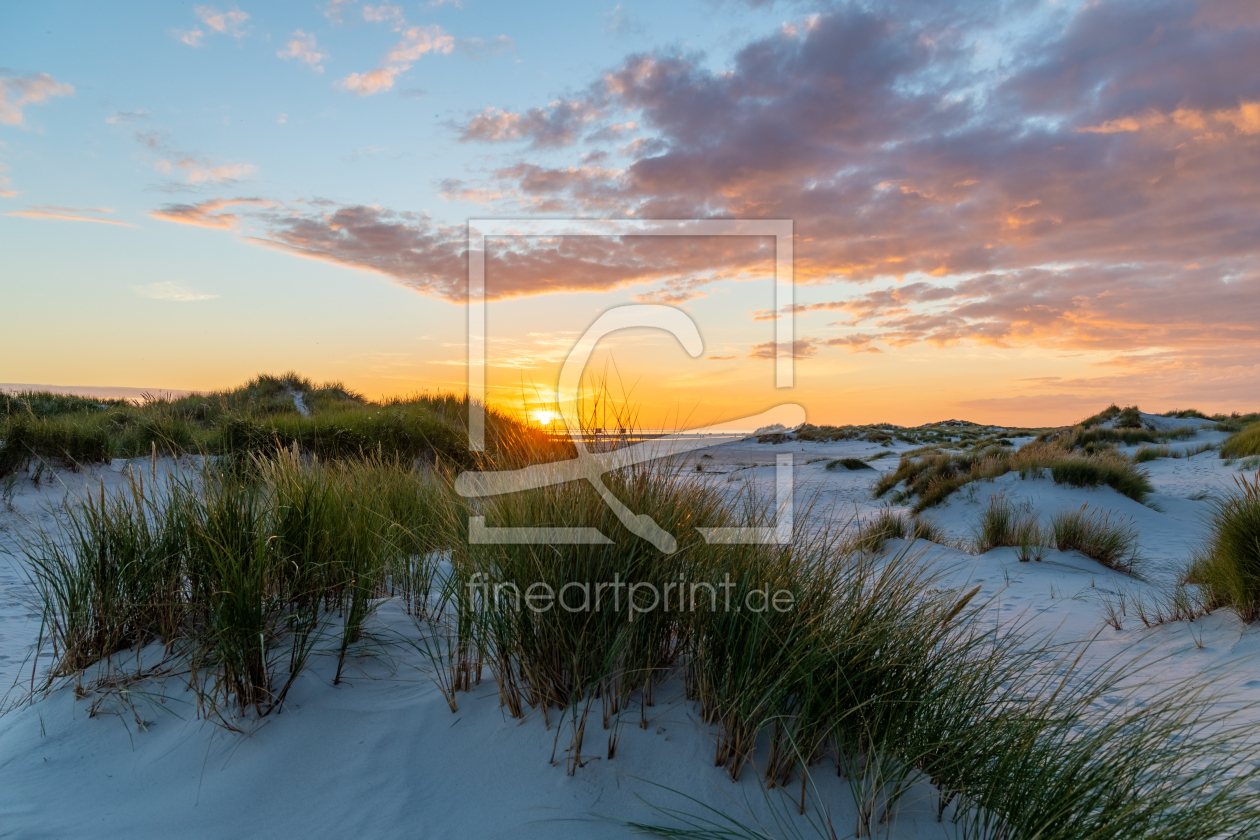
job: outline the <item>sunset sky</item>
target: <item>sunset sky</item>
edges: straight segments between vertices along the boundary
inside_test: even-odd
[[[1260,405],[1260,2],[1045,2],[693,3],[325,2],[5,3],[0,20],[0,382],[159,389],[227,388],[261,372],[295,369],[316,380],[340,380],[370,397],[465,388],[466,221],[475,218],[791,219],[795,233],[796,312],[773,308],[773,238],[601,237],[497,241],[486,250],[491,400],[514,405],[548,400],[567,349],[604,309],[633,302],[668,303],[692,315],[706,346],[693,360],[665,333],[627,332],[604,342],[591,367],[623,384],[647,425],[738,418],[786,401],[804,404],[813,423],[924,422],[955,418],[1011,424],[1070,423],[1115,401],[1148,409],[1256,410]],[[795,387],[775,389],[773,355],[776,317],[794,316]]]

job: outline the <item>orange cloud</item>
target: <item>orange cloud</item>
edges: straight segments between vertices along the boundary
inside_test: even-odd
[[[4,215],[19,217],[50,220],[88,222],[117,226],[136,227],[135,224],[116,220],[91,217],[59,212],[52,212],[40,210],[27,210],[10,212]]]
[[[254,198],[244,199],[214,199],[192,205],[184,204],[171,204],[150,213],[153,218],[174,223],[217,229],[229,229],[235,227],[239,220],[236,214],[222,212],[226,207],[239,205],[248,206],[271,207],[277,206],[275,202]]]
[[[411,64],[426,54],[448,54],[455,48],[455,39],[437,25],[411,27],[404,32],[403,38],[383,59],[382,66],[365,73],[352,73],[338,82],[337,86],[360,96],[366,96],[389,90],[393,85],[396,77],[410,68]]]

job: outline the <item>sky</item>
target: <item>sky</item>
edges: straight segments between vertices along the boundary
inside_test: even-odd
[[[694,425],[756,414],[783,402],[802,404],[811,423],[922,423],[954,418],[1015,425],[1073,422],[1115,401],[1154,410],[1255,411],[1260,401],[1260,4],[1253,0],[765,2],[387,2],[243,2],[239,4],[8,2],[0,14],[0,382],[87,387],[214,390],[289,368],[376,397],[465,388],[469,219],[776,219],[792,221],[794,304],[775,306],[774,240],[763,237],[518,237],[486,245],[487,394],[492,403],[537,414],[556,402],[559,365],[586,329],[610,307],[649,303],[680,308],[695,322],[705,346],[694,358],[668,333],[638,328],[602,340],[587,371],[637,408],[642,425]],[[775,353],[794,357],[793,387],[775,387]],[[791,342],[775,345],[781,320],[790,319]]]

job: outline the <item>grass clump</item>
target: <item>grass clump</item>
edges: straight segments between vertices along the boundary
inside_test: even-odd
[[[834,471],[842,468],[849,471],[860,470],[870,470],[874,468],[864,461],[857,458],[848,457],[846,458],[831,460],[825,465],[825,469],[829,471]]]
[[[858,521],[853,534],[849,537],[848,545],[852,550],[867,553],[878,553],[889,539],[901,539],[905,537],[909,523],[906,515],[884,507],[872,518]]]
[[[1019,549],[1019,561],[1042,560],[1042,549],[1048,544],[1048,537],[1041,525],[1038,518],[1029,505],[1018,507],[1006,499],[1003,493],[991,497],[989,504],[976,526],[973,540],[975,552],[982,554],[999,547],[1013,547]]]
[[[1145,473],[1139,471],[1130,459],[1108,452],[1093,455],[1063,449],[1051,442],[1033,442],[1017,450],[994,445],[964,453],[946,453],[934,449],[903,454],[896,471],[882,475],[873,488],[873,496],[879,499],[904,482],[903,499],[914,498],[913,509],[916,513],[938,504],[960,488],[974,481],[993,479],[1013,471],[1019,471],[1022,477],[1039,476],[1048,471],[1055,482],[1087,487],[1106,485],[1141,503],[1154,490]]]
[[[1207,544],[1201,549],[1188,574],[1188,581],[1202,585],[1207,590],[1210,607],[1225,606],[1235,609],[1244,622],[1251,623],[1260,617],[1260,473],[1250,479],[1235,477],[1237,491],[1211,500],[1214,507]]]
[[[1090,458],[1076,458],[1068,457],[1055,460],[1048,466],[1055,483],[1084,487],[1109,486],[1122,494],[1142,503],[1146,496],[1154,490],[1145,472],[1138,472],[1128,460],[1112,457]]]
[[[57,465],[73,469],[89,464],[106,462],[110,459],[111,441],[98,419],[72,414],[35,418],[18,415],[9,419],[0,430],[0,478],[25,469],[35,459],[46,460]]]
[[[163,485],[133,469],[124,492],[110,496],[103,492],[69,508],[60,530],[35,537],[25,548],[32,586],[42,606],[44,638],[52,652],[49,679],[76,673],[119,652],[158,641],[187,664],[204,713],[221,716],[228,707],[263,715],[277,707],[330,623],[338,627],[336,648],[342,660],[380,596],[401,587],[408,598],[427,601],[427,592],[417,592],[427,575],[416,573],[416,558],[448,544],[442,512],[450,502],[439,484],[397,461],[371,459],[336,465],[305,461],[294,452],[258,462],[248,473],[209,469],[198,475],[178,475]]]
[[[1222,458],[1241,458],[1252,457],[1260,455],[1260,423],[1255,423],[1241,429],[1233,434],[1222,444],[1220,452]]]
[[[1125,574],[1133,575],[1138,561],[1137,551],[1138,537],[1131,521],[1123,524],[1112,519],[1113,513],[1089,509],[1088,505],[1084,505],[1078,510],[1060,512],[1053,517],[1051,527],[1055,546],[1062,551],[1077,551],[1089,558],[1107,567]]]
[[[1133,456],[1133,461],[1138,464],[1153,461],[1162,458],[1175,458],[1180,457],[1180,453],[1173,452],[1167,445],[1162,445],[1157,447],[1145,446],[1141,447]]]
[[[84,414],[94,414],[112,407],[126,406],[126,401],[115,399],[101,399],[36,391],[21,391],[12,393],[0,392],[0,414],[6,417],[23,416],[33,419]]]

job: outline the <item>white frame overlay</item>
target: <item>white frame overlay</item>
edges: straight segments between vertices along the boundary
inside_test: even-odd
[[[485,249],[487,237],[636,236],[773,236],[775,240],[774,309],[776,316],[774,348],[775,388],[791,388],[794,383],[794,327],[793,220],[595,220],[567,219],[519,220],[469,219],[467,231],[468,275],[467,367],[469,408],[469,449],[473,452],[485,451],[486,353]],[[792,455],[776,456],[776,513],[773,527],[696,528],[708,543],[782,543],[790,540],[793,528]],[[469,539],[473,544],[605,544],[611,541],[595,528],[497,528],[486,526],[484,516],[469,517]],[[494,473],[462,473],[455,486],[461,495],[480,496],[493,493]],[[576,475],[565,478],[558,473],[542,482],[572,480]],[[614,456],[602,456],[612,463],[619,459]],[[662,550],[674,550],[662,544]]]

